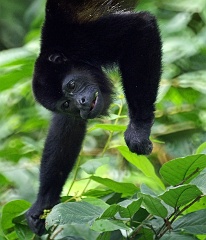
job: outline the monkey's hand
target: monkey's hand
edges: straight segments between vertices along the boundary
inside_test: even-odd
[[[131,121],[128,126],[127,130],[125,132],[125,141],[131,152],[133,152],[139,155],[149,155],[152,151],[153,147],[152,143],[149,139],[151,128],[152,124],[151,123],[135,122],[135,123]]]
[[[27,221],[30,228],[36,235],[40,236],[46,233],[45,224],[44,209],[43,211],[42,207],[40,208],[38,203],[34,203],[32,207],[27,211],[26,216]]]

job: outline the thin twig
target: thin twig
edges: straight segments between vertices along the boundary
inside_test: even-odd
[[[101,156],[102,157],[103,157],[108,148],[114,133],[114,131],[110,131],[110,133],[105,145],[102,151]],[[123,103],[121,100],[121,105],[119,105],[118,117],[119,115],[120,117],[123,109]],[[82,192],[82,196],[86,191],[86,190],[92,179],[90,178],[87,183],[83,191]],[[117,125],[119,119],[117,118],[114,123],[114,125]]]
[[[143,223],[153,217],[151,214],[149,214],[142,224],[141,224],[133,231],[129,237],[130,240],[133,240],[142,228],[145,224]]]
[[[155,239],[159,239],[169,230],[171,230],[171,226],[174,221],[186,210],[190,207],[202,197],[203,196],[199,196],[196,198],[190,203],[184,207],[181,211],[177,212],[175,212],[171,215],[172,219],[170,221],[168,217],[167,222],[165,222],[165,223],[161,228],[160,227],[161,231],[158,231],[158,233],[155,238]],[[167,223],[169,222],[170,224],[168,225]]]
[[[196,170],[189,175],[179,183],[176,185],[175,186],[175,187],[183,184],[194,175],[199,172],[200,168],[197,168]]]
[[[68,197],[69,195],[71,190],[76,180],[78,172],[79,167],[81,160],[80,155],[77,160],[74,173],[74,177],[71,184],[67,194]]]

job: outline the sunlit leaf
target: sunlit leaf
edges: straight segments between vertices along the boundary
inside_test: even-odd
[[[89,132],[100,128],[101,129],[111,131],[124,131],[126,130],[126,126],[121,125],[109,124],[97,124],[95,125],[87,131],[89,131]]]
[[[86,202],[93,205],[94,206],[95,206],[99,207],[105,211],[105,210],[109,208],[109,206],[106,202],[101,199],[100,199],[93,197],[87,197],[86,199],[85,197],[82,201]]]
[[[96,240],[98,235],[98,233],[90,229],[90,226],[87,224],[80,224],[74,223],[76,224],[70,224],[60,225],[58,228],[57,226],[53,232],[52,236],[55,236],[55,240]]]
[[[195,0],[197,1],[189,0],[180,0],[182,1],[176,0],[171,1],[169,0],[159,0],[159,4],[163,7],[167,9],[169,9],[177,11],[186,11],[191,12],[195,10],[197,12],[202,11],[204,9],[205,5],[205,1],[203,0]]]
[[[59,225],[72,224],[76,223],[77,224],[88,224],[88,223],[93,221],[101,215],[103,211],[103,209],[99,207],[93,205],[86,202],[69,202],[67,203],[63,203],[56,205],[48,215],[46,219],[46,226],[48,229],[54,225]]]
[[[98,232],[102,232],[113,231],[121,229],[125,230],[129,230],[129,226],[128,228],[123,222],[118,220],[114,220],[100,219],[101,220],[96,220],[93,224],[91,228],[92,229]]]
[[[92,176],[91,179],[108,187],[108,188],[113,190],[114,192],[121,193],[126,196],[131,196],[137,193],[138,189],[134,184],[130,183],[117,182],[113,180],[107,178],[103,178],[95,176]]]
[[[180,87],[185,88],[191,87],[192,88],[200,92],[205,93],[206,91],[206,71],[200,70],[202,71],[196,71],[188,73],[181,75],[177,78],[177,85],[178,83]]]
[[[83,164],[79,167],[82,169],[87,173],[90,174],[94,174],[99,167],[103,165],[108,164],[109,160],[109,157],[105,157],[103,158],[88,160]]]
[[[178,158],[170,161],[166,163],[161,167],[160,172],[162,176],[169,184],[174,185],[180,184],[183,181],[189,182],[194,178],[196,177],[199,172],[203,170],[206,166],[206,155],[201,154],[199,155],[193,155],[181,158]]]
[[[149,178],[151,178],[154,182],[154,184],[158,185],[160,188],[165,189],[165,187],[161,180],[160,179],[156,174],[154,168],[154,167],[150,161],[144,156],[142,155],[138,155],[129,151],[128,147],[124,146],[122,146],[117,147],[117,148],[124,157],[131,163],[141,171],[142,171],[143,174]]]
[[[2,220],[1,225],[3,230],[5,231],[13,227],[14,227],[13,218],[17,217],[19,215],[26,210],[32,205],[26,201],[22,200],[15,200],[10,202],[5,205],[4,206],[2,212]]]
[[[194,185],[182,185],[184,186],[173,187],[169,188],[166,192],[159,196],[163,201],[174,208],[176,208],[184,205],[188,203],[198,197],[201,196],[202,192]]]
[[[205,142],[201,144],[196,151],[196,154],[201,154],[202,153],[206,154],[206,142]]]

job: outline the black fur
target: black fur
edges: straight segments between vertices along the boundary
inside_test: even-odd
[[[68,175],[79,153],[85,133],[87,119],[106,114],[111,101],[112,85],[103,72],[101,67],[107,67],[118,63],[121,72],[124,92],[128,103],[130,122],[125,133],[125,140],[130,150],[138,154],[150,154],[152,150],[152,144],[149,139],[152,124],[154,117],[154,104],[156,99],[161,71],[161,42],[156,20],[149,12],[134,13],[121,11],[115,11],[119,9],[118,1],[113,1],[77,0],[47,0],[46,17],[42,32],[41,52],[36,62],[33,81],[33,91],[37,101],[53,112],[53,117],[42,158],[40,172],[40,186],[37,199],[26,215],[29,226],[36,234],[41,235],[45,232],[44,221],[39,218],[44,209],[49,209],[59,202],[60,193]]]

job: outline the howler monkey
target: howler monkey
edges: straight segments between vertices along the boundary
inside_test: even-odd
[[[130,121],[125,134],[125,141],[131,151],[138,154],[151,154],[152,144],[149,139],[154,117],[154,104],[156,99],[161,71],[161,39],[155,18],[149,12],[140,12],[136,13],[120,10],[121,1],[113,0],[47,0],[45,21],[42,29],[42,33],[40,54],[36,61],[33,80],[33,90],[36,100],[46,108],[53,112],[53,117],[43,152],[40,170],[40,185],[37,199],[26,215],[29,226],[36,234],[41,235],[45,232],[44,220],[39,219],[44,209],[49,209],[59,202],[60,193],[68,175],[71,170],[78,155],[85,135],[87,120],[105,115],[110,104],[113,91],[112,85],[102,69],[109,66],[118,65],[121,73],[123,88],[128,105]]]

